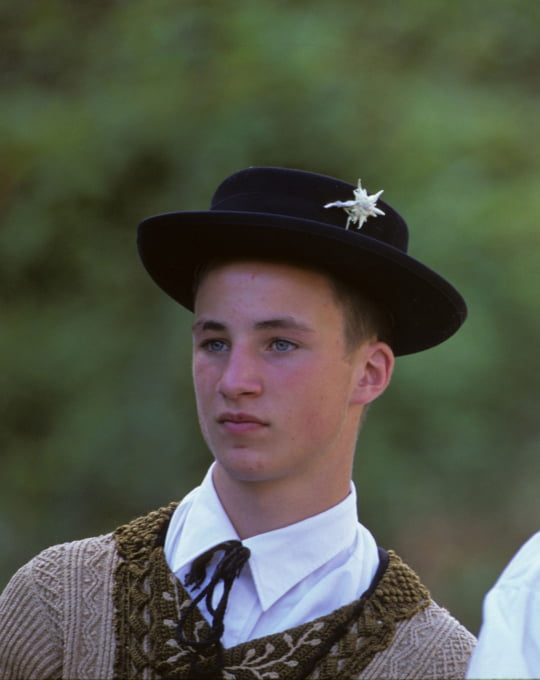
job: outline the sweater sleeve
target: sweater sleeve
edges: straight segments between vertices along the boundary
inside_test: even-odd
[[[377,656],[366,669],[362,677],[369,678],[387,678],[435,680],[442,678],[446,680],[460,680],[465,678],[469,659],[476,642],[476,638],[444,609],[433,602],[410,619],[398,623],[392,645]]]
[[[0,598],[0,677],[12,680],[62,678],[94,678],[112,677],[115,648],[113,596],[115,570],[118,560],[111,534],[53,546],[38,555],[15,574]]]
[[[59,645],[58,624],[50,615],[55,611],[45,606],[36,586],[34,575],[35,558],[19,570],[13,577],[0,597],[0,677],[13,679],[40,678],[52,678],[61,676],[62,663]]]

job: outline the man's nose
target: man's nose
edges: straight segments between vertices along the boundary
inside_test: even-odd
[[[245,395],[257,395],[261,393],[262,389],[262,382],[259,367],[259,362],[254,353],[242,348],[234,348],[230,351],[222,373],[218,382],[217,389],[224,397],[233,399]]]

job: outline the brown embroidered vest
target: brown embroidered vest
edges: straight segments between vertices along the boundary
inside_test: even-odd
[[[382,574],[362,598],[325,616],[288,630],[244,643],[228,649],[219,648],[222,670],[216,671],[215,649],[206,653],[178,645],[176,631],[180,611],[189,605],[191,597],[167,566],[162,547],[168,523],[176,503],[119,528],[114,535],[121,560],[115,574],[114,592],[116,649],[115,678],[135,677],[194,679],[193,662],[195,653],[197,671],[208,671],[203,677],[230,680],[300,680],[306,678],[324,680],[357,677],[378,653],[388,648],[392,641],[397,623],[410,618],[430,604],[430,596],[414,572],[392,552],[388,552],[388,562]],[[196,608],[188,620],[188,637],[194,641],[208,634],[208,624]]]

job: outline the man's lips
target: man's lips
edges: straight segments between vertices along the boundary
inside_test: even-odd
[[[234,433],[239,433],[250,432],[265,427],[268,423],[253,415],[245,413],[223,413],[218,416],[217,421],[227,432]]]

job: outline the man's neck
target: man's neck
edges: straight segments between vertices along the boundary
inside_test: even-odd
[[[325,511],[341,502],[350,493],[350,474],[339,479],[327,480],[321,485],[306,485],[299,487],[288,480],[256,482],[246,482],[230,478],[218,463],[213,469],[213,483],[223,507],[240,538],[244,539],[291,525]]]

